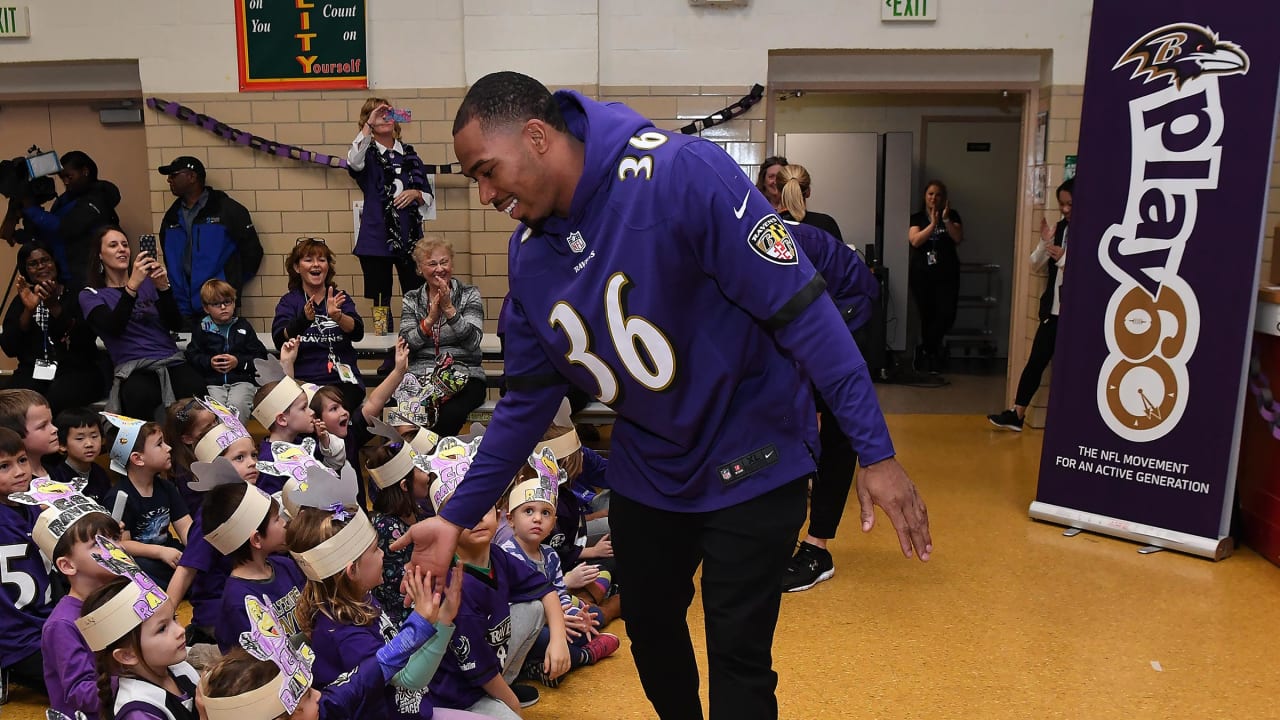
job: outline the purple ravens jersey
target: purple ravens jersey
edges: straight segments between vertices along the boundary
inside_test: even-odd
[[[826,284],[826,291],[841,314],[851,332],[857,331],[870,319],[875,301],[879,298],[880,290],[878,282],[857,251],[827,232],[817,227],[792,221],[784,221],[789,232],[804,255],[822,276]]]
[[[36,519],[41,510],[36,506],[0,504],[0,568],[5,577],[0,586],[0,667],[6,668],[26,658],[40,649],[42,627],[52,611],[49,575],[40,551],[30,536]]]
[[[470,528],[499,495],[553,417],[569,383],[585,389],[617,412],[609,465],[609,483],[615,492],[654,508],[680,512],[711,511],[739,504],[814,471],[818,442],[811,380],[829,401],[861,457],[871,464],[895,454],[864,362],[813,266],[800,252],[782,220],[730,157],[708,140],[662,131],[623,105],[598,103],[568,90],[556,94],[570,133],[584,141],[584,168],[567,217],[550,217],[538,228],[518,226],[509,244],[510,300],[504,320],[506,396],[499,402],[476,460],[442,516]]]

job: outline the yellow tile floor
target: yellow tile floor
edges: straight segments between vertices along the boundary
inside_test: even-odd
[[[1274,643],[1280,629],[1280,570],[1246,548],[1219,564],[1169,551],[1140,557],[1135,544],[1089,534],[1065,539],[1059,527],[1030,521],[1025,512],[1034,495],[1042,435],[1036,430],[1018,434],[994,430],[980,415],[895,415],[889,419],[902,462],[920,485],[931,514],[936,556],[927,564],[903,560],[886,525],[865,536],[858,531],[856,505],[847,510],[849,522],[833,545],[837,573],[834,579],[806,592],[785,596],[775,648],[782,718],[798,718],[1280,718],[1280,670]],[[527,720],[652,718],[624,643],[619,655],[576,673],[525,713]],[[18,688],[0,716],[22,720],[43,717],[30,694]],[[696,602],[690,621],[701,647],[701,615]],[[621,622],[610,629],[624,636]]]

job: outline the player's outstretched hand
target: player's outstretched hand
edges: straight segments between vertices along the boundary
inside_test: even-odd
[[[873,528],[875,521],[874,505],[883,509],[896,530],[904,556],[911,558],[913,553],[923,561],[927,561],[932,553],[932,544],[926,507],[916,488],[896,458],[891,457],[861,469],[857,476],[857,493],[860,505],[863,532],[868,532]]]
[[[397,551],[413,543],[414,549],[410,561],[406,565],[406,573],[411,572],[415,566],[432,575],[436,589],[440,589],[452,563],[454,553],[461,528],[438,516],[434,516],[411,526],[408,532],[403,535],[390,546],[390,551]]]

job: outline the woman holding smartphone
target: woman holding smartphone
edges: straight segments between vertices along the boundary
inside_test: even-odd
[[[205,391],[203,380],[197,371],[186,363],[171,334],[181,328],[182,318],[173,295],[165,267],[152,252],[140,252],[132,258],[128,239],[119,226],[105,226],[94,233],[91,245],[95,250],[87,270],[88,285],[79,295],[81,311],[89,324],[102,340],[114,366],[112,385],[106,410],[141,419],[158,418],[163,409],[180,397],[203,395]]]
[[[0,349],[19,362],[8,387],[36,390],[47,398],[55,418],[62,409],[84,405],[87,400],[97,400],[105,394],[105,375],[94,333],[81,316],[77,294],[60,281],[61,272],[51,249],[37,241],[20,246],[17,255],[18,276],[16,282],[18,301],[11,303],[3,321],[3,332],[0,336]]]
[[[347,155],[349,172],[364,194],[364,207],[353,252],[359,258],[364,278],[364,296],[378,305],[389,305],[392,292],[391,272],[394,266],[399,277],[402,295],[424,283],[412,258],[413,247],[423,234],[420,210],[431,202],[432,192],[423,163],[412,146],[400,141],[401,127],[389,100],[382,98],[370,98],[363,104],[358,123],[361,130],[353,141]]]

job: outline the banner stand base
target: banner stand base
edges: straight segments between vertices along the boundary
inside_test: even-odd
[[[1235,551],[1232,537],[1206,538],[1133,522],[1035,501],[1029,506],[1029,516],[1034,519],[1121,538],[1150,546],[1165,548],[1203,557],[1217,561],[1228,557]]]

